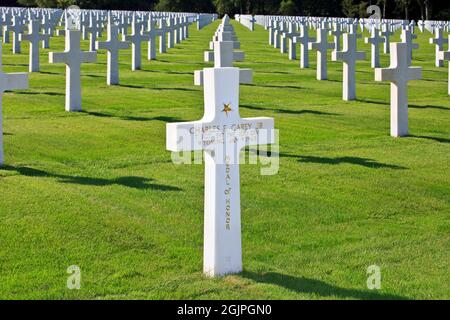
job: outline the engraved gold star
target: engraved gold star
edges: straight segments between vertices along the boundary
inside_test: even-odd
[[[224,110],[223,108],[222,112],[225,112],[228,117],[228,112],[234,111],[231,109],[231,103],[227,104],[224,103]]]

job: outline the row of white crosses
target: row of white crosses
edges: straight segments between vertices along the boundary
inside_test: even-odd
[[[233,61],[244,61],[244,51],[234,51],[234,49],[240,48],[240,43],[237,39],[233,27],[230,23],[230,19],[228,15],[225,15],[216,31],[210,44],[210,48],[213,51],[206,51],[204,54],[204,58],[205,62],[214,62],[214,67],[217,68],[233,67]],[[239,80],[241,84],[251,84],[253,81],[253,73],[251,69],[239,69]],[[199,70],[194,72],[194,85],[203,85],[204,81],[203,74],[203,70]]]
[[[269,31],[269,44],[275,47],[280,46],[283,53],[283,38],[290,38],[290,47],[295,43],[301,43],[300,68],[309,68],[308,50],[306,48],[307,44],[310,50],[317,50],[317,80],[327,80],[327,51],[333,48],[332,61],[343,61],[343,100],[356,100],[356,62],[366,58],[365,52],[357,51],[357,39],[361,37],[356,30],[358,25],[364,30],[370,27],[371,37],[366,38],[365,42],[371,45],[371,65],[375,70],[375,81],[391,81],[391,136],[400,137],[408,135],[408,81],[422,79],[422,68],[416,67],[411,67],[413,50],[419,47],[413,42],[417,37],[413,32],[415,23],[402,22],[362,20],[358,22],[354,21],[347,21],[347,32],[342,32],[344,28],[340,21],[331,22],[327,19],[323,19],[320,24],[315,24],[317,31],[317,39],[310,39],[308,33],[308,24],[307,19],[291,19],[286,22],[279,18],[273,19],[262,19],[257,17],[257,21],[265,26]],[[436,30],[434,37],[429,42],[436,45],[436,66],[441,66],[444,59],[450,59],[450,50],[444,53],[443,48],[445,42],[441,31]],[[379,52],[381,43],[385,44],[384,51],[390,54],[391,64],[389,68],[381,69]],[[402,28],[401,43],[391,43],[390,38],[398,28]],[[334,43],[328,43],[328,34],[333,35]],[[290,48],[289,59],[296,59]],[[340,50],[341,36],[343,36],[343,48]],[[449,94],[450,92],[450,66],[449,68]],[[297,25],[300,32],[297,34]]]
[[[237,273],[243,270],[242,259],[240,196],[240,176],[239,161],[240,151],[249,146],[265,145],[274,143],[275,138],[273,118],[241,118],[239,114],[239,85],[242,81],[242,69],[232,67],[234,53],[233,49],[237,46],[232,27],[229,23],[229,19],[226,15],[214,36],[212,43],[215,64],[213,68],[205,68],[200,72],[196,72],[196,77],[201,73],[203,79],[204,93],[204,117],[199,121],[180,123],[171,123],[166,125],[167,150],[177,153],[186,153],[190,160],[192,151],[203,152],[205,161],[204,238],[203,270],[205,275],[214,277]],[[187,158],[179,154],[180,158]],[[206,57],[211,56],[207,52]]]
[[[113,17],[109,14],[107,25],[107,41],[95,41],[94,49],[103,49],[107,50],[107,85],[115,85],[119,84],[119,70],[118,63],[120,50],[132,47],[132,71],[141,69],[141,48],[142,42],[149,41],[149,53],[148,60],[155,59],[155,55],[154,50],[156,33],[152,32],[154,27],[152,18],[148,23],[150,32],[144,32],[144,23],[134,14],[131,26],[132,30],[130,35],[124,34],[125,41],[119,41],[119,27],[113,23]],[[80,68],[82,63],[92,62],[96,62],[97,56],[96,51],[92,50],[87,52],[82,52],[80,48],[81,36],[82,31],[75,28],[81,27],[77,21],[72,29],[66,29],[64,34],[66,38],[66,49],[64,53],[50,53],[50,63],[62,63],[66,64],[66,97],[65,110],[71,112],[82,110],[81,95],[81,81]],[[187,29],[189,25],[186,19],[182,19],[186,22],[182,26],[183,32],[179,31],[177,38],[181,41],[188,37]],[[101,29],[91,28],[91,35],[96,34]],[[71,21],[66,14],[66,27]],[[164,32],[161,36],[165,39],[166,34]]]
[[[8,29],[9,23],[2,23],[1,28],[7,35],[11,30],[14,34],[13,44],[25,40],[30,42],[30,72],[39,72],[39,42],[43,41],[45,47],[48,43],[48,39],[54,30],[48,26],[43,25],[44,33],[39,33],[42,28],[41,17],[47,17],[47,21],[55,21],[54,17],[62,17],[62,11],[56,10],[27,10],[6,8],[0,8],[2,20],[7,16],[14,15],[12,27]],[[68,16],[66,13],[64,23],[67,28],[61,34],[65,36],[65,52],[59,53],[49,53],[49,63],[64,63],[66,67],[66,90],[65,109],[70,112],[82,110],[81,99],[81,85],[80,68],[82,63],[96,62],[97,56],[96,51],[81,51],[80,47],[82,31],[68,28]],[[104,42],[95,42],[97,48],[108,50],[108,75],[107,80],[108,84],[118,84],[118,51],[129,46],[128,42],[118,41],[119,29],[115,24],[108,23],[108,40]],[[28,89],[28,73],[20,73],[7,74],[2,71],[2,47],[0,42],[0,166],[3,163],[2,103],[1,96],[5,90]],[[188,35],[188,21],[186,16],[178,20],[182,24],[174,42],[184,40]],[[20,25],[25,26],[25,21],[29,19],[28,33],[19,32],[15,27]],[[136,28],[134,34],[141,34],[141,30]],[[212,15],[209,20],[212,21],[216,16]],[[102,31],[90,29],[94,33]],[[99,18],[100,14],[95,16]]]

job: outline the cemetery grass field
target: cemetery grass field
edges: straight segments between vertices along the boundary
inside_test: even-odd
[[[130,72],[131,50],[122,51],[120,61],[120,86],[107,87],[106,82],[106,52],[100,50],[98,63],[82,65],[83,113],[64,112],[65,66],[48,64],[48,51],[63,52],[63,37],[52,37],[50,50],[41,50],[41,73],[30,74],[30,89],[5,93],[3,99],[5,154],[5,166],[0,169],[0,299],[449,299],[450,133],[450,98],[447,94],[447,68],[434,68],[434,46],[428,44],[429,33],[419,35],[420,50],[415,51],[414,65],[423,67],[423,80],[410,82],[410,137],[395,139],[389,136],[389,83],[376,83],[369,59],[357,65],[357,102],[345,102],[341,100],[342,63],[329,62],[329,81],[315,81],[315,53],[311,54],[311,69],[303,69],[268,44],[268,32],[259,26],[253,33],[233,21],[246,60],[235,65],[254,69],[254,85],[241,85],[241,115],[247,117],[267,116],[275,118],[275,127],[280,130],[280,171],[274,176],[260,176],[261,165],[241,165],[242,234],[244,273],[212,280],[202,275],[204,165],[173,165],[170,152],[165,151],[165,124],[169,122],[199,120],[203,113],[203,88],[193,86],[193,72],[211,64],[203,63],[203,55],[219,21],[199,31],[192,25],[189,39],[149,63],[143,50],[143,71]],[[23,43],[21,55],[12,55],[10,43],[3,46],[4,72],[24,72],[28,70],[28,43]],[[373,291],[367,289],[367,268],[371,265],[381,266],[382,289]],[[67,290],[67,268],[73,264],[81,268],[81,290]],[[369,48],[360,38],[358,45],[370,55]],[[382,65],[388,67],[388,56],[382,55]],[[86,51],[89,43],[83,40],[83,47]]]

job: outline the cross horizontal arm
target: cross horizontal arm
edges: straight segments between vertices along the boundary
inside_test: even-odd
[[[68,60],[68,53],[64,52],[57,52],[59,53],[54,52],[50,52],[49,55],[49,63],[63,63],[67,64]]]

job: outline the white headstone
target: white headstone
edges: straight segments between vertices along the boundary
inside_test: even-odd
[[[439,52],[439,59],[443,61],[450,61],[450,54],[450,50],[448,51],[443,51]],[[449,76],[448,87],[448,93],[450,96],[450,62],[449,63],[449,71],[448,78]],[[449,43],[450,41],[450,35],[449,37]]]
[[[20,34],[20,41],[26,40],[30,42],[29,57],[29,72],[39,72],[40,68],[39,42],[50,36],[44,35],[39,33],[41,25],[39,20],[32,20],[29,25],[29,30],[28,35]]]
[[[131,35],[127,35],[125,36],[125,40],[131,42],[132,46],[132,69],[133,71],[142,69],[141,68],[141,60],[142,62],[141,54],[142,42],[146,41],[145,37],[143,36],[141,31],[143,23],[134,19],[132,25],[132,33]]]
[[[62,63],[66,64],[66,97],[65,108],[67,112],[82,111],[81,94],[81,86],[80,69],[82,63],[91,62],[96,62],[97,56],[96,52],[84,52],[80,50],[81,31],[77,30],[66,30],[65,37],[65,52],[61,53],[57,53],[49,52],[49,63]]]
[[[371,37],[369,38],[365,38],[365,43],[367,44],[371,44],[371,66],[372,68],[376,68],[380,67],[380,44],[386,41],[385,38],[381,37],[377,28],[373,28],[371,32]]]
[[[309,43],[316,41],[316,39],[314,38],[310,38],[309,35],[308,27],[305,25],[300,25],[300,36],[298,36],[293,40],[298,44],[300,44],[300,68],[309,68]]]
[[[107,41],[103,42],[96,42],[96,49],[103,49],[107,50],[107,85],[115,85],[119,84],[119,50],[126,49],[130,47],[130,43],[125,41],[119,41],[118,37],[119,35],[119,27],[110,22],[108,23],[107,36]]]
[[[343,100],[347,101],[356,99],[356,62],[359,60],[364,60],[366,56],[365,52],[361,52],[357,51],[357,34],[347,34],[349,33],[343,35],[343,41],[344,47],[342,51],[335,51],[331,54],[334,61],[343,61]]]
[[[334,49],[334,43],[328,43],[328,33],[327,29],[319,28],[317,31],[317,41],[309,44],[309,50],[317,50],[317,80],[325,80],[328,78],[327,73],[327,51],[330,49]]]
[[[390,48],[391,54],[390,58],[391,62],[391,67],[383,69],[379,68],[375,69],[375,81],[391,81],[391,136],[396,137],[408,136],[408,82],[412,80],[417,80],[422,78],[422,68],[418,67],[410,67],[407,60],[408,54],[408,46],[404,43],[392,43]]]
[[[407,57],[408,65],[411,65],[412,63],[413,50],[419,48],[419,45],[413,42],[417,37],[418,36],[414,34],[408,29],[403,29],[402,31],[401,38],[402,42],[406,44],[408,49],[407,51],[408,53]]]
[[[443,34],[443,30],[440,28],[436,28],[435,31],[435,36],[434,38],[430,38],[430,44],[434,44],[435,46],[435,66],[438,67],[444,67],[444,60],[440,59],[439,54],[439,52],[444,51],[444,45],[448,44],[448,39],[445,38]]]
[[[204,117],[199,121],[183,123],[171,123],[166,125],[167,139],[167,150],[177,152],[204,151],[205,161],[204,263],[204,274],[212,277],[242,272],[242,256],[240,202],[239,152],[247,146],[254,146],[260,144],[270,144],[274,142],[274,120],[270,118],[254,118],[244,119],[239,116],[239,70],[235,68],[211,68],[204,70],[205,83],[204,88],[205,110]]]

